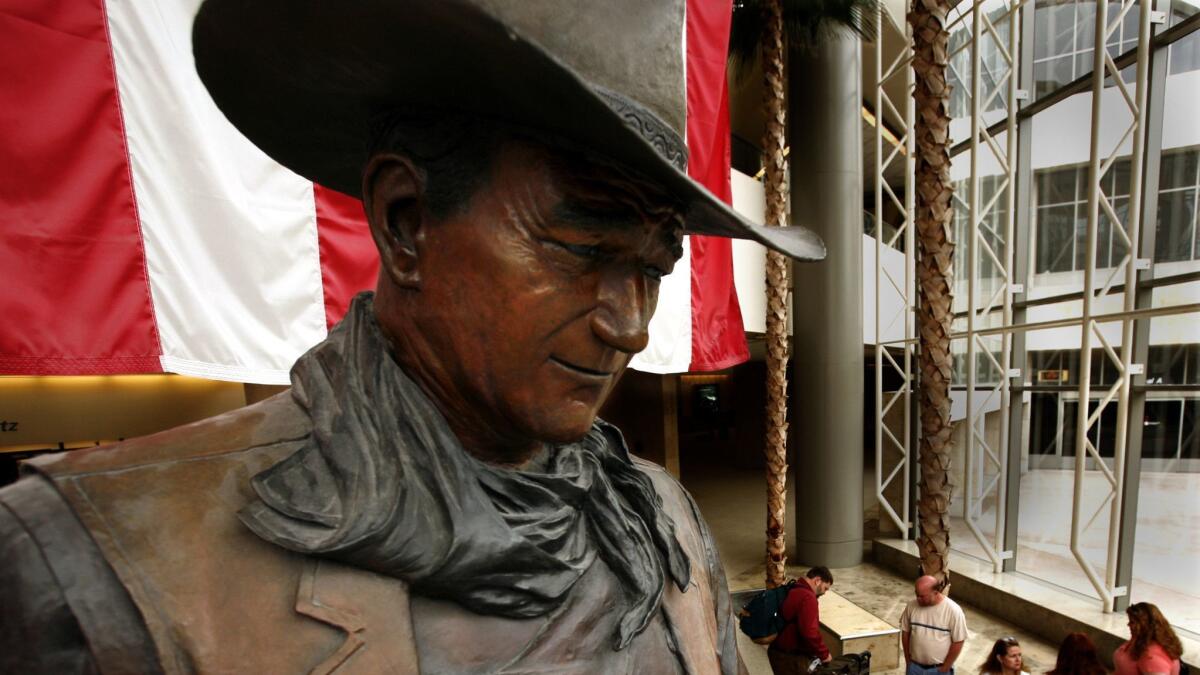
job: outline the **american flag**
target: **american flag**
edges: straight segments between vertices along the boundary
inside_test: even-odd
[[[379,263],[358,200],[309,182],[272,161],[236,130],[218,110],[194,72],[190,26],[200,0],[7,0],[0,14],[0,340],[0,374],[80,375],[170,372],[221,380],[282,385],[295,358],[324,338],[357,291],[373,287]],[[660,373],[727,368],[748,358],[734,284],[729,240],[690,236],[687,257],[664,282],[648,348],[634,360],[634,368]],[[686,33],[679,40],[687,55],[689,173],[717,195],[729,200],[729,129],[725,63],[731,0],[687,0]]]

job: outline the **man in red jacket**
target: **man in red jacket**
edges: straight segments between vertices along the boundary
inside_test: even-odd
[[[781,612],[786,624],[767,651],[774,675],[806,675],[810,670],[810,665],[815,658],[824,663],[830,661],[831,657],[819,630],[819,608],[817,599],[832,587],[833,579],[830,570],[822,565],[810,569],[803,578],[794,584],[783,604]]]

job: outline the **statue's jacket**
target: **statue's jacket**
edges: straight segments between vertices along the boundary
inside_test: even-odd
[[[515,579],[514,589],[473,588],[474,597],[455,598],[432,582],[413,582],[355,563],[354,551],[341,555],[300,552],[270,540],[250,518],[271,493],[263,478],[296,465],[314,445],[314,415],[304,396],[291,389],[261,403],[197,423],[109,447],[45,456],[28,463],[26,477],[0,492],[0,590],[7,604],[0,616],[0,672],[328,673],[553,672],[576,673],[730,673],[745,670],[737,653],[729,597],[714,543],[689,495],[661,467],[636,459],[629,460],[653,487],[658,515],[686,558],[686,581],[663,574],[661,600],[647,605],[644,622],[618,650],[614,637],[631,615],[628,585],[610,555],[575,556],[584,562],[560,599],[551,598],[545,609],[529,610],[524,600],[489,615],[467,608],[528,590],[540,577],[480,566],[492,585]],[[301,501],[295,513],[287,502],[274,504],[280,518],[312,518]],[[321,494],[320,478],[294,470],[283,482],[308,481],[313,493]],[[449,558],[458,561],[452,536]]]

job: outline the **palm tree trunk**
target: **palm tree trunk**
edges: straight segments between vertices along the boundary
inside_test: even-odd
[[[785,528],[787,457],[787,390],[788,337],[786,333],[788,277],[787,258],[778,252],[768,250],[766,266],[767,296],[766,337],[767,347],[767,422],[766,437],[767,499],[766,586],[772,588],[785,583]],[[764,4],[765,28],[762,46],[762,66],[765,80],[764,97],[766,128],[762,145],[764,154],[765,224],[769,226],[785,226],[788,189],[786,177],[785,132],[786,127],[782,0],[773,0]]]
[[[948,582],[950,536],[948,511],[951,497],[950,468],[951,433],[949,392],[952,372],[950,345],[954,244],[951,238],[952,224],[949,140],[948,31],[946,27],[951,0],[914,0],[907,18],[913,30],[915,83],[916,203],[915,223],[918,242],[917,277],[919,288],[918,322],[920,333],[920,409],[921,430],[919,446],[920,494],[917,506],[920,529],[918,544],[923,572]]]

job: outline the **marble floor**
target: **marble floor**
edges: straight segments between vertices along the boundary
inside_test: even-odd
[[[713,532],[733,591],[763,587],[765,496],[761,471],[706,470],[684,467],[684,484],[693,494]],[[911,581],[873,564],[865,563],[854,567],[832,570],[835,578],[834,591],[892,625],[897,625],[904,606],[912,596]],[[974,673],[997,638],[1014,636],[1021,642],[1026,660],[1025,670],[1033,674],[1043,673],[1053,667],[1057,647],[1010,624],[980,612],[969,606],[964,606],[969,628],[969,637],[960,660],[959,674]],[[739,633],[739,645],[744,659],[752,675],[770,675],[764,647],[755,644]],[[802,567],[789,567],[788,574],[799,577],[806,569]],[[896,674],[902,671],[882,671]]]

